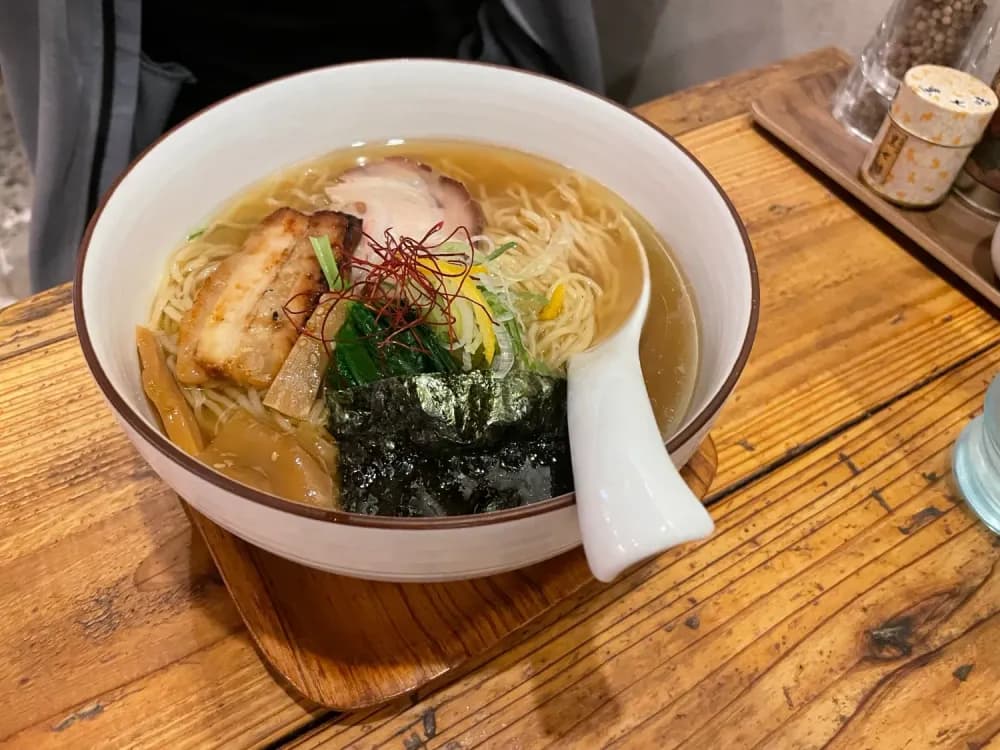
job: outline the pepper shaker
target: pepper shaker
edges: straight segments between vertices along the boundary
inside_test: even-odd
[[[896,0],[861,55],[859,60],[835,96],[832,113],[849,131],[866,140],[872,140],[881,125],[906,71],[915,66],[929,64],[957,68],[964,67],[968,60],[981,56],[982,46],[992,40],[992,33],[984,34],[983,29],[993,29],[1000,18],[1000,3],[987,0]]]

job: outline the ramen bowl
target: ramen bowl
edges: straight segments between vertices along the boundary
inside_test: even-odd
[[[377,580],[440,581],[489,575],[543,561],[581,544],[572,494],[508,510],[472,516],[437,518],[395,518],[357,515],[299,504],[254,489],[223,476],[173,445],[165,436],[143,392],[135,346],[135,326],[146,322],[159,279],[179,240],[240,191],[276,170],[358,142],[390,142],[394,139],[442,139],[476,141],[520,150],[572,167],[616,192],[646,219],[670,247],[694,301],[699,326],[699,352],[693,398],[685,416],[664,437],[674,463],[682,466],[695,452],[733,388],[749,354],[756,325],[759,292],[752,250],[739,218],[717,183],[683,147],[637,115],[593,94],[543,76],[488,65],[430,60],[394,60],[336,66],[278,80],[231,98],[199,114],[160,139],[116,183],[92,219],[82,243],[74,294],[77,325],[86,360],[122,429],[159,476],[197,510],[238,537],[289,560],[335,573]],[[666,320],[648,319],[645,336],[670,336]]]

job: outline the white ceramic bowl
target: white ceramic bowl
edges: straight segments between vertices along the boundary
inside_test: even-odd
[[[436,519],[392,519],[324,511],[286,501],[233,482],[180,451],[164,437],[141,389],[134,338],[134,326],[146,320],[157,283],[178,240],[239,191],[275,170],[362,140],[376,142],[396,138],[449,138],[482,141],[524,150],[573,167],[608,186],[641,212],[669,243],[691,287],[700,319],[700,363],[690,416],[667,445],[678,466],[689,459],[707,433],[747,359],[757,323],[758,291],[753,253],[739,218],[718,185],[692,156],[662,132],[624,108],[585,91],[542,76],[493,66],[433,60],[393,60],[336,66],[278,80],[229,99],[196,116],[158,141],[118,181],[92,220],[82,244],[74,295],[77,325],[87,362],[125,432],[159,475],[199,511],[233,533],[273,553],[316,568],[370,579],[420,581],[459,579],[492,574],[544,560],[579,545],[580,537],[572,495],[521,508],[471,517]]]

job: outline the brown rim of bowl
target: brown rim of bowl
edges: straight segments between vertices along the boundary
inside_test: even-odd
[[[739,355],[726,380],[709,402],[680,433],[670,438],[666,443],[667,451],[673,452],[698,433],[721,407],[734,388],[748,360],[758,325],[760,294],[756,261],[747,231],[730,199],[704,165],[673,137],[645,118],[630,109],[581,87],[543,74],[489,63],[433,58],[390,58],[347,63],[287,75],[252,87],[221,100],[193,115],[163,134],[141,152],[103,195],[96,211],[89,221],[80,244],[73,288],[73,303],[76,326],[84,356],[94,377],[105,396],[127,423],[158,450],[190,472],[222,489],[254,502],[299,516],[322,521],[365,527],[389,529],[443,529],[495,524],[529,518],[569,507],[575,503],[571,493],[516,508],[473,515],[422,518],[403,518],[366,515],[314,507],[281,498],[235,481],[217,472],[181,450],[161,433],[148,425],[114,388],[96,356],[87,329],[82,300],[82,274],[93,231],[110,198],[133,168],[167,136],[215,107],[262,87],[325,70],[392,62],[416,63],[431,62],[498,69],[510,74],[539,77],[576,90],[625,112],[665,137],[699,168],[725,203],[740,233],[746,253],[751,280],[751,297],[748,326]]]

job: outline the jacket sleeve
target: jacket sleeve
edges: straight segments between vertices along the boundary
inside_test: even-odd
[[[477,30],[463,41],[459,53],[460,57],[533,70],[566,80],[599,93],[604,93],[604,78],[596,23],[591,0],[486,0],[479,9]]]
[[[31,288],[34,292],[72,279],[78,246],[86,224],[105,192],[129,164],[135,153],[157,136],[187,73],[142,61],[140,46],[141,0],[5,0],[5,19],[0,25],[0,60],[9,105],[33,175],[34,191],[28,253]]]

